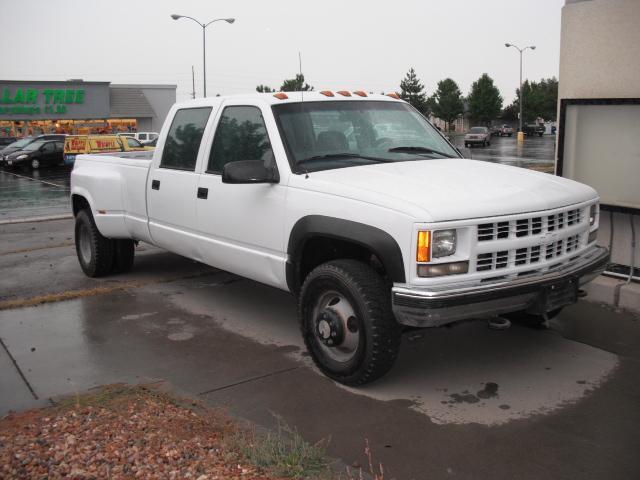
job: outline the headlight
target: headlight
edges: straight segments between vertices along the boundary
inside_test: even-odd
[[[29,156],[25,154],[21,155],[20,154],[17,158],[16,156],[16,160],[22,160],[27,158]]]
[[[598,210],[598,206],[599,206],[596,202],[596,204],[591,205],[590,209],[589,218],[589,222],[590,226],[594,226],[594,225],[596,221]]]
[[[453,255],[456,251],[457,238],[456,231],[452,229],[448,230],[433,231],[432,248],[432,258],[439,258]]]

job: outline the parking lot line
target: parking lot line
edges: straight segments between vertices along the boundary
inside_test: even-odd
[[[65,185],[61,185],[46,181],[37,179],[32,177],[21,175],[12,172],[6,171],[3,172],[17,177],[26,179],[42,183],[48,185],[63,189],[68,191],[71,189]]]

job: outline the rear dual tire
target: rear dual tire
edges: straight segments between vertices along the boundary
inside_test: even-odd
[[[135,244],[133,240],[125,239],[110,239],[105,237],[100,233],[90,212],[86,209],[81,211],[76,215],[75,232],[75,242],[78,259],[83,272],[89,277],[95,278],[105,276],[111,273],[124,273],[130,270],[133,265]]]

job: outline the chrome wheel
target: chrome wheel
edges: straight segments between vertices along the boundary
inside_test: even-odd
[[[344,363],[352,359],[357,352],[360,342],[360,322],[351,303],[341,294],[335,291],[329,291],[321,295],[313,311],[314,325],[314,333],[321,348],[327,356],[336,361]]]
[[[82,259],[87,265],[92,261],[91,240],[90,233],[86,225],[82,224],[79,230],[79,248]]]

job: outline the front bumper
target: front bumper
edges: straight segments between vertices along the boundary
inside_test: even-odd
[[[393,311],[397,321],[403,325],[422,327],[440,326],[455,321],[476,317],[483,317],[523,310],[534,310],[539,313],[573,303],[577,300],[577,291],[578,287],[592,280],[603,272],[609,262],[609,251],[602,247],[596,247],[574,261],[537,274],[468,287],[461,287],[454,285],[440,285],[432,287],[414,287],[406,285],[397,285],[392,288],[392,299]]]

